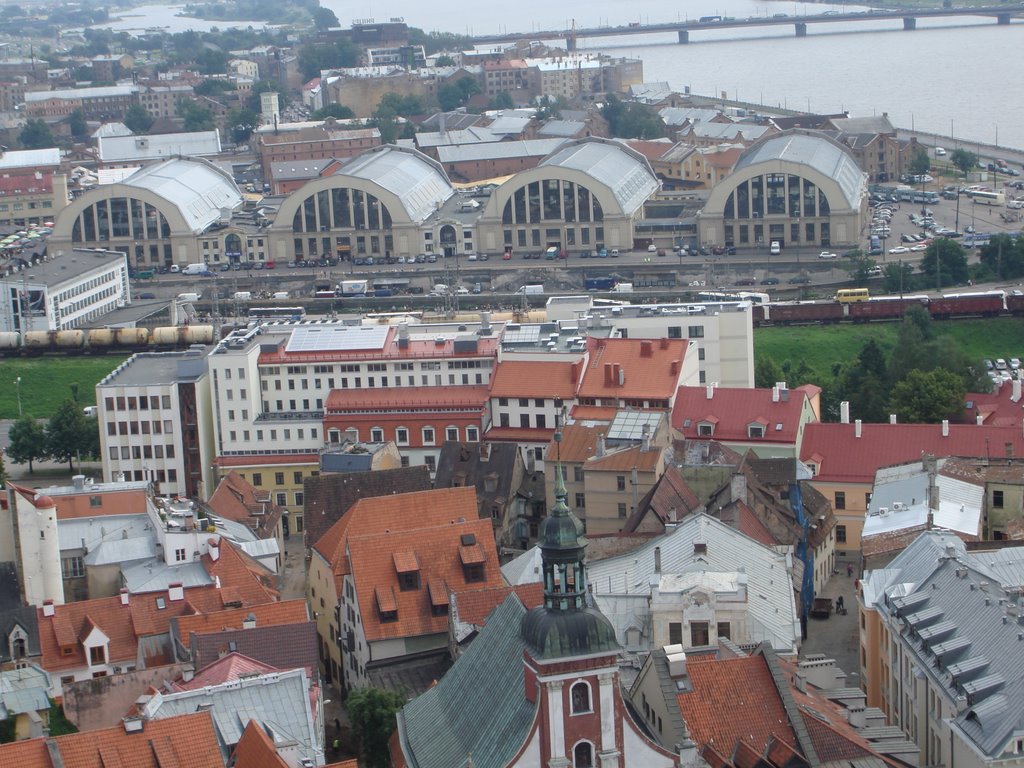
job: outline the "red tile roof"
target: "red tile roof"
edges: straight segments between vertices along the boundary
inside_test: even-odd
[[[268,491],[258,490],[232,469],[223,477],[207,503],[207,507],[217,516],[242,523],[254,531],[262,538],[274,537],[283,512],[282,508],[274,504]]]
[[[235,748],[233,764],[243,768],[289,768],[289,764],[279,755],[271,739],[256,720],[250,720]]]
[[[390,327],[386,341],[382,348],[301,352],[285,352],[286,346],[283,342],[278,348],[270,351],[262,351],[259,356],[259,365],[278,365],[293,362],[325,362],[351,360],[447,359],[496,357],[499,341],[497,336],[476,338],[476,347],[473,351],[456,353],[454,347],[455,338],[446,338],[444,344],[437,344],[433,338],[425,339],[413,336],[406,347],[399,348],[396,327]]]
[[[944,438],[940,424],[862,424],[860,438],[855,437],[855,424],[829,423],[813,423],[806,426],[801,448],[800,460],[818,465],[815,479],[820,481],[871,484],[878,468],[920,460],[924,452],[940,458],[952,456],[1005,458],[1007,445],[1012,446],[1013,456],[1024,456],[1024,436],[1020,427],[979,426],[953,424],[949,426],[949,435]]]
[[[659,400],[670,401],[678,389],[682,363],[688,348],[688,341],[679,339],[611,339],[587,337],[589,363],[578,391],[579,398],[617,398],[637,400]]]
[[[49,172],[39,173],[39,179],[35,173],[19,174],[0,174],[0,196],[24,195],[29,194],[48,194],[53,192],[53,174]]]
[[[1012,382],[997,387],[993,393],[967,393],[964,403],[969,404],[959,421],[966,423],[976,423],[976,416],[981,415],[984,425],[999,426],[1020,426],[1024,420],[1024,398],[1014,402],[1013,397],[1013,387]]]
[[[609,424],[590,425],[577,422],[565,425],[562,431],[562,440],[557,443],[553,441],[549,444],[545,455],[552,457],[558,457],[563,461],[573,463],[582,463],[597,453],[598,437],[607,433]]]
[[[487,386],[430,386],[426,387],[395,387],[376,389],[335,389],[330,392],[325,407],[327,413],[340,413],[370,409],[386,412],[402,409],[413,409],[425,411],[456,408],[469,409],[481,409],[486,405],[489,395]]]
[[[178,635],[186,644],[191,633],[210,633],[222,631],[226,629],[242,629],[243,621],[250,615],[255,616],[256,626],[267,626],[296,623],[303,623],[310,620],[308,606],[304,599],[295,599],[246,607],[223,610],[207,613],[182,616],[173,620]]]
[[[801,416],[808,393],[802,387],[789,390],[785,400],[781,394],[777,402],[773,402],[773,388],[754,389],[709,387],[680,387],[672,412],[672,424],[687,439],[698,439],[698,425],[701,421],[714,423],[714,439],[721,441],[748,441],[754,439],[766,442],[793,444],[797,439]],[[760,423],[766,426],[764,438],[749,438],[747,425]],[[712,396],[709,400],[707,393],[710,388]],[[781,424],[781,430],[775,427]]]
[[[455,592],[455,597],[459,620],[468,624],[483,626],[487,617],[495,607],[503,602],[510,593],[515,592],[528,611],[543,603],[543,586],[540,582],[513,586],[502,586],[479,589],[468,588]]]
[[[758,752],[762,752],[774,736],[791,745],[799,744],[796,735],[790,724],[781,698],[775,686],[774,679],[763,656],[718,660],[711,656],[703,658],[691,656],[688,660],[687,669],[692,687],[692,691],[676,695],[680,711],[698,748],[711,746],[720,754],[731,755],[737,742],[743,741]]]
[[[599,471],[620,472],[630,470],[634,468],[643,472],[655,470],[663,454],[662,448],[653,447],[645,452],[639,444],[630,447],[620,448],[609,448],[604,456],[600,457],[595,456],[586,461],[586,471]]]
[[[492,427],[486,431],[484,439],[488,441],[515,442],[539,442],[548,443],[552,438],[555,432],[554,428]]]
[[[554,398],[572,399],[575,395],[583,367],[581,362],[538,361],[505,360],[499,362],[492,376],[490,387],[490,397],[555,399]]]
[[[191,680],[180,679],[171,684],[174,691],[184,691],[200,689],[208,685],[215,685],[236,680],[244,676],[265,674],[269,672],[280,671],[271,666],[236,652],[232,652],[215,661],[196,673]]]
[[[614,418],[619,408],[612,406],[591,406],[575,405],[570,414],[572,418],[578,421],[583,420],[605,421],[611,422]]]
[[[259,605],[278,600],[279,593],[274,586],[277,578],[268,569],[222,537],[218,548],[219,557],[215,562],[209,554],[204,555],[201,561],[210,576],[218,580],[222,593],[231,590],[244,607]]]

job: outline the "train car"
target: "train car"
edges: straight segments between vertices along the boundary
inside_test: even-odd
[[[75,330],[51,331],[27,331],[23,337],[23,348],[32,353],[39,353],[54,349],[68,351],[84,349],[86,337],[85,330]]]
[[[1024,315],[1024,295],[1022,295],[1018,292],[1006,296],[1006,306],[1008,311],[1015,316],[1019,316]]]
[[[953,317],[975,316],[990,317],[1002,314],[1006,307],[1006,297],[1004,292],[999,291],[959,294],[948,294],[941,297],[931,299],[929,306],[929,312],[934,319],[947,319]]]
[[[0,332],[0,353],[5,355],[18,354],[21,348],[21,337],[19,333],[15,332]]]
[[[831,323],[838,322],[844,318],[843,306],[834,302],[807,302],[803,303],[779,303],[769,305],[768,310],[765,315],[766,319],[777,325],[784,325],[804,323]]]
[[[929,298],[925,295],[914,295],[912,296],[890,296],[872,297],[867,301],[854,303],[847,305],[848,317],[855,322],[863,322],[893,320],[901,319],[910,307],[917,305],[928,306]]]
[[[214,332],[213,326],[207,325],[197,325],[195,326],[161,327],[153,329],[152,340],[157,347],[174,347],[187,346],[193,344],[209,344],[213,342]]]

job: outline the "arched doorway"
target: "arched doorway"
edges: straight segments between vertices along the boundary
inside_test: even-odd
[[[242,242],[240,236],[236,234],[230,234],[225,237],[224,246],[225,256],[229,262],[236,263],[242,261]]]
[[[440,245],[444,256],[449,257],[456,255],[458,246],[457,239],[457,233],[454,226],[448,224],[441,227],[439,234]]]

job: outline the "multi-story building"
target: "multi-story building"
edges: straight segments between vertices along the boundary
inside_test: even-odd
[[[138,136],[101,136],[97,138],[99,166],[106,168],[131,168],[177,157],[213,157],[221,152],[220,134],[217,130]]]
[[[57,258],[37,264],[28,270],[0,279],[0,330],[24,333],[32,331],[57,331],[82,328],[103,315],[130,302],[131,298],[127,262],[124,254],[116,251],[69,248],[66,256],[62,250],[53,251]]]
[[[123,119],[129,107],[136,102],[136,95],[139,89],[136,85],[114,85],[97,87],[41,91],[30,91],[25,93],[25,113],[27,117],[38,118],[65,118],[77,110],[81,110],[88,119],[103,120],[116,120]]]
[[[1018,547],[968,551],[958,536],[933,530],[922,533],[907,549],[883,568],[864,573],[859,594],[861,679],[869,707],[878,707],[885,713],[888,725],[898,728],[920,748],[919,765],[955,765],[959,768],[1021,764],[1023,749],[1019,714],[1024,706],[1022,679],[1020,584],[1024,583],[1024,568]]]
[[[183,100],[189,101],[193,98],[194,92],[193,85],[189,83],[173,83],[171,84],[151,84],[140,87],[137,94],[138,103],[145,108],[148,114],[155,118],[173,118],[178,117],[179,105]]]
[[[299,124],[298,130],[289,130],[287,124],[282,131],[278,126],[264,126],[256,131],[252,144],[261,164],[265,181],[274,185],[273,169],[275,163],[294,163],[304,161],[342,159],[358,155],[381,144],[379,129],[358,126],[348,126],[331,120],[319,125]]]
[[[32,170],[21,172],[1,172],[0,177],[0,226],[23,227],[27,225],[39,225],[55,216],[69,203],[67,178],[65,174],[41,170]]]
[[[162,494],[207,498],[214,490],[213,463],[214,453],[211,380],[207,370],[207,361],[202,353],[190,350],[183,352],[156,352],[135,354],[96,385],[97,410],[104,476],[112,481],[119,477],[153,482]]]

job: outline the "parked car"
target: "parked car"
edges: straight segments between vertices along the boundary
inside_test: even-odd
[[[756,284],[756,281],[752,278],[740,278],[734,281],[734,286],[752,286]]]
[[[811,281],[811,277],[804,275],[798,275],[789,279],[787,283],[794,285],[809,284]]]
[[[818,256],[819,259],[827,260],[831,260],[838,259],[838,255],[835,252],[821,251]]]
[[[778,278],[772,277],[767,277],[762,279],[760,285],[778,285],[780,282]]]

